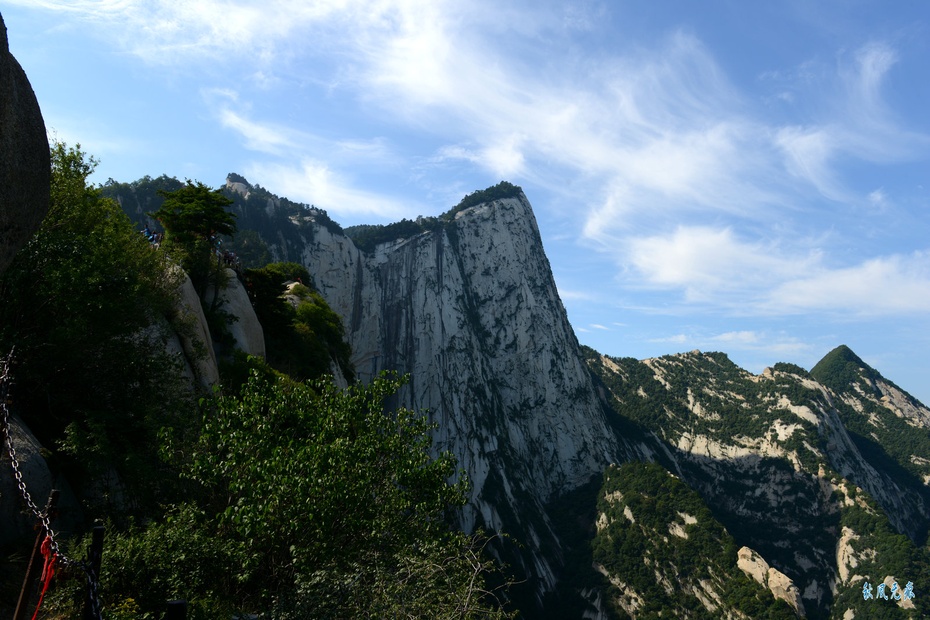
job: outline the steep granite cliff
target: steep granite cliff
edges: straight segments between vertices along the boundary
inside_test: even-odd
[[[398,404],[417,410],[427,410],[438,426],[434,436],[437,448],[454,452],[472,482],[471,501],[465,512],[463,527],[518,531],[534,553],[544,540],[554,542],[542,505],[557,494],[579,486],[620,456],[621,447],[607,423],[555,287],[530,204],[522,193],[459,211],[442,226],[408,238],[382,243],[371,254],[360,251],[348,237],[318,226],[301,257],[330,306],[344,318],[356,368],[363,379],[388,368],[411,374],[411,382],[398,396]],[[540,554],[532,553],[535,567],[530,569],[543,589],[554,585],[552,569]]]
[[[815,618],[876,612],[879,607],[862,599],[862,584],[913,583],[918,593],[930,587],[925,539],[930,516],[930,411],[841,346],[810,372],[791,364],[777,364],[757,377],[736,366],[722,353],[693,352],[646,360],[607,357],[578,345],[559,299],[530,205],[520,189],[506,183],[472,195],[443,216],[343,230],[321,210],[291,203],[231,175],[226,186],[255,255],[301,262],[327,303],[343,320],[357,376],[364,381],[387,369],[410,374],[411,380],[389,405],[427,411],[436,424],[435,448],[454,452],[473,485],[460,525],[511,533],[523,546],[518,550],[505,543],[496,548],[525,582],[513,592],[531,617],[635,617],[659,610],[677,617],[755,617],[755,611]],[[669,472],[634,493],[608,489],[613,464],[632,460],[656,461]],[[721,560],[711,568],[676,574],[683,564],[718,554]],[[923,612],[921,597],[891,603],[907,618]],[[147,181],[124,187],[142,205]],[[672,497],[666,492],[675,478],[692,490]],[[645,539],[651,544],[632,553],[625,542]]]

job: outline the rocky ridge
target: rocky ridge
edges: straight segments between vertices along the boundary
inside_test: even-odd
[[[765,564],[763,584],[772,587],[769,568],[779,572],[779,597],[797,600],[796,608],[816,617],[843,606],[852,613],[862,609],[862,595],[856,598],[854,568],[859,568],[858,583],[870,579],[874,585],[890,576],[900,580],[911,558],[921,556],[929,517],[926,486],[918,476],[902,476],[908,466],[917,473],[930,449],[930,441],[908,443],[911,457],[876,456],[847,423],[868,418],[869,402],[881,402],[882,393],[861,394],[857,382],[861,376],[881,377],[859,361],[848,383],[837,381],[831,389],[798,367],[783,363],[757,377],[735,366],[723,354],[694,352],[641,361],[607,357],[587,348],[587,361],[602,382],[601,393],[617,410],[655,435],[658,459],[701,495],[730,533],[753,553],[742,564]],[[864,571],[849,548],[866,549],[869,565]],[[907,420],[919,419],[921,406],[905,395],[898,395],[918,411]],[[889,551],[896,546],[905,554]]]
[[[625,612],[609,588],[631,583],[629,576],[606,569],[578,584],[566,565],[591,567],[590,541],[605,513],[594,510],[595,496],[576,493],[611,464],[635,459],[656,461],[695,492],[733,540],[731,568],[739,573],[737,549],[747,547],[756,566],[766,565],[764,585],[810,617],[863,613],[861,583],[912,579],[922,592],[930,583],[919,564],[928,521],[926,481],[930,475],[930,440],[925,423],[930,411],[855,358],[839,355],[843,371],[828,381],[822,368],[809,372],[790,364],[778,364],[757,376],[735,366],[724,354],[694,352],[647,360],[607,357],[578,346],[557,294],[530,206],[522,192],[470,202],[444,216],[395,228],[381,227],[361,247],[321,210],[292,204],[231,175],[227,188],[240,215],[275,260],[295,260],[308,268],[327,303],[342,317],[358,376],[365,381],[385,368],[411,374],[411,381],[392,404],[427,411],[437,424],[436,448],[453,450],[474,485],[461,525],[509,531],[526,546],[509,558],[526,582],[538,611],[548,609],[551,617],[566,617],[552,593],[576,606],[567,614],[600,617],[641,614],[634,605]],[[687,581],[668,569],[663,582],[675,592],[688,593],[709,615],[722,608],[728,581]],[[666,520],[660,529],[664,541],[684,540],[693,524],[683,517]],[[673,596],[664,596],[665,610],[677,610]],[[564,503],[576,503],[577,511],[565,513]]]
[[[543,542],[558,546],[542,508],[547,501],[582,484],[622,454],[621,444],[608,426],[554,284],[531,207],[523,194],[462,210],[442,228],[377,245],[372,254],[361,252],[347,236],[317,227],[300,260],[314,276],[315,284],[332,308],[343,317],[359,375],[363,380],[387,368],[410,374],[411,382],[398,395],[397,404],[427,412],[438,425],[434,438],[437,449],[453,451],[472,483],[471,500],[461,523],[468,531],[476,527],[525,533],[532,553],[525,567],[538,582],[539,594],[555,586],[554,568],[538,551]]]

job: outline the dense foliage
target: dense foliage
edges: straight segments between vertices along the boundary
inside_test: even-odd
[[[458,213],[464,210],[477,205],[510,198],[516,198],[522,195],[522,188],[505,181],[501,182],[484,190],[479,190],[467,195],[452,209],[443,214],[440,218],[447,221],[453,220]]]
[[[852,506],[843,506],[841,524],[854,535],[847,543],[854,559],[849,569],[851,574],[863,577],[840,589],[833,607],[842,612],[851,608],[857,617],[888,619],[926,617],[927,601],[923,593],[930,592],[930,556],[926,547],[918,547],[904,535],[894,532],[881,508],[872,500],[863,494],[854,492],[856,501]],[[896,580],[902,590],[909,581],[913,584],[916,595],[911,601],[915,607],[909,610],[898,607],[896,602],[880,600],[876,596],[867,601],[863,596],[863,585],[868,580],[874,592],[887,576]]]
[[[259,185],[250,185],[246,179],[231,172],[228,177],[229,183],[241,183],[245,188],[244,194],[225,186],[221,193],[233,202],[228,209],[236,216],[237,233],[234,238],[222,236],[222,248],[236,253],[244,268],[259,268],[272,261],[297,260],[304,243],[313,237],[311,222],[321,225],[335,234],[342,234],[342,228],[329,217],[326,211],[315,207],[275,196]],[[140,229],[145,226],[158,230],[158,224],[148,214],[157,211],[164,202],[163,194],[183,187],[183,183],[174,178],[163,175],[154,179],[148,176],[130,183],[119,183],[111,179],[101,188],[104,195],[118,201],[123,209]],[[276,253],[272,254],[269,244],[274,245]]]
[[[244,274],[248,291],[258,318],[262,325],[265,338],[268,362],[275,368],[296,379],[309,379],[332,373],[335,365],[350,382],[354,377],[354,371],[350,360],[351,350],[345,339],[342,321],[313,287],[311,276],[304,267],[295,263],[271,263],[259,269],[249,269]],[[290,300],[284,298],[286,282],[291,282]]]
[[[0,345],[5,352],[16,345],[16,410],[55,456],[52,462],[69,470],[72,485],[86,489],[91,499],[109,506],[113,479],[120,479],[119,495],[132,506],[149,506],[165,481],[156,475],[161,469],[156,452],[158,427],[164,422],[183,415],[187,407],[175,361],[165,353],[166,319],[174,317],[177,279],[167,267],[166,257],[140,235],[117,205],[86,184],[97,163],[77,147],[56,143],[51,146],[52,180],[50,210],[36,236],[21,250],[0,281]]]
[[[151,214],[165,229],[165,249],[184,269],[201,299],[205,301],[209,287],[218,292],[224,283],[224,269],[216,254],[220,236],[231,236],[237,231],[235,215],[226,209],[233,202],[217,190],[212,190],[202,183],[188,180],[186,185],[174,191],[159,190],[159,194],[165,199],[160,208]],[[219,299],[214,295],[213,310]]]
[[[473,206],[522,195],[522,188],[503,181],[497,185],[469,194],[455,207],[438,217],[419,217],[415,220],[402,219],[401,221],[385,225],[358,225],[345,229],[345,234],[351,238],[358,249],[364,252],[371,253],[380,244],[402,239],[406,239],[427,231],[441,230],[455,219],[456,214]]]
[[[715,618],[725,616],[724,609],[738,610],[753,618],[795,618],[793,610],[785,603],[776,599],[737,567],[737,544],[714,517],[700,496],[657,464],[632,462],[618,467],[612,466],[605,472],[603,485],[598,497],[599,527],[593,542],[594,560],[605,569],[613,582],[622,582],[636,593],[641,606],[636,610],[639,618],[675,610],[689,618]],[[710,612],[693,593],[708,585],[723,599],[714,612]],[[611,599],[631,594],[611,586],[609,590]],[[703,595],[713,601],[705,589]]]
[[[364,252],[371,253],[380,244],[412,237],[423,232],[441,229],[442,225],[441,221],[432,217],[420,217],[415,221],[406,219],[386,225],[361,225],[345,228],[345,234],[351,238],[358,249]]]
[[[312,288],[311,276],[297,264],[273,264],[253,272],[257,307],[290,338],[292,371],[307,384],[277,371],[258,357],[237,365],[252,371],[194,403],[195,389],[166,350],[167,338],[187,328],[177,315],[180,272],[168,257],[180,258],[176,245],[170,255],[146,241],[116,204],[86,183],[96,161],[59,143],[53,147],[52,207],[43,227],[0,280],[0,345],[17,348],[15,408],[51,449],[52,464],[63,468],[89,516],[109,522],[101,579],[103,611],[108,618],[159,618],[167,599],[188,599],[192,618],[226,618],[244,612],[277,618],[334,617],[498,617],[499,604],[484,579],[496,570],[483,551],[485,539],[455,531],[451,517],[463,504],[467,485],[450,454],[432,454],[426,417],[406,410],[385,411],[385,400],[401,383],[387,377],[342,391],[323,378],[334,358],[352,379],[341,322]],[[51,617],[77,617],[84,581],[61,575],[43,607]],[[175,222],[176,240],[188,233],[194,243],[230,229],[224,215],[215,210],[213,223]],[[25,567],[4,549],[0,575],[21,578]],[[73,558],[82,557],[86,539],[60,537],[61,548]],[[189,184],[198,194],[175,214],[200,207],[203,188]],[[291,289],[290,301],[280,297],[284,280],[306,282]]]
[[[140,611],[152,611],[175,597],[190,601],[194,618],[229,616],[243,612],[262,613],[271,618],[362,617],[498,617],[497,602],[484,583],[494,566],[480,555],[481,540],[450,529],[447,516],[464,503],[467,481],[448,482],[456,473],[454,457],[445,452],[434,458],[430,453],[429,425],[424,417],[404,409],[386,413],[383,402],[401,383],[384,375],[367,386],[340,390],[327,380],[299,384],[283,376],[253,374],[239,394],[204,401],[201,435],[193,446],[170,442],[168,450],[176,459],[178,451],[186,452],[184,476],[196,483],[190,501],[173,506],[164,516],[140,528],[111,532],[103,577],[108,608],[137,606]],[[59,608],[68,609],[67,597],[58,599]]]
[[[810,371],[816,380],[829,387],[839,396],[835,403],[840,417],[863,456],[874,466],[888,472],[901,483],[919,489],[930,506],[930,493],[922,481],[930,472],[930,429],[913,425],[883,404],[879,381],[895,389],[900,389],[867,364],[845,345],[841,345],[830,352]],[[854,408],[847,401],[854,398],[858,404]],[[921,405],[908,396],[914,408]]]

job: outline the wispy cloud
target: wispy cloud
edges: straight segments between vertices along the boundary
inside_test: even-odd
[[[597,295],[582,291],[559,288],[558,293],[561,299],[566,300],[593,301],[597,299]]]
[[[869,259],[855,265],[832,269],[818,269],[807,275],[785,281],[772,288],[764,303],[771,308],[780,308],[783,312],[826,311],[856,315],[896,315],[930,312],[930,255],[926,252],[917,252],[909,255],[893,255]]]
[[[224,107],[217,112],[219,119],[222,126],[232,130],[242,137],[248,149],[276,155],[281,155],[296,148],[298,143],[294,132],[285,127],[269,123],[255,122],[232,110]]]
[[[744,313],[823,310],[868,313],[920,312],[929,309],[927,257],[919,252],[849,258],[835,256],[823,230],[808,230],[809,215],[846,205],[883,206],[892,189],[864,190],[844,166],[850,163],[892,163],[927,154],[930,138],[908,128],[886,101],[887,81],[901,58],[897,48],[878,40],[837,52],[834,61],[810,60],[766,74],[762,79],[776,87],[768,101],[735,85],[698,35],[672,29],[645,46],[618,45],[578,54],[566,33],[597,30],[605,5],[504,7],[484,2],[397,0],[271,0],[260,5],[245,2],[161,0],[11,0],[19,4],[84,18],[101,37],[154,65],[182,67],[203,59],[219,63],[227,80],[249,79],[271,90],[286,79],[326,85],[397,129],[415,132],[429,146],[415,157],[437,166],[452,162],[549,188],[578,206],[578,234],[614,260],[620,285],[627,290],[651,289],[681,293],[682,302]],[[341,136],[324,139],[298,120],[268,119],[252,111],[247,101],[224,83],[211,111],[219,125],[236,134],[257,156],[247,171],[279,192],[332,209],[390,217],[416,214],[417,209],[362,189],[350,167],[364,160],[383,167],[414,168],[384,139]],[[773,120],[760,108],[775,101],[784,113]]]
[[[745,294],[763,290],[774,281],[782,281],[808,272],[820,260],[815,250],[804,254],[795,249],[788,252],[771,242],[751,242],[739,238],[730,227],[719,229],[701,226],[687,227],[679,226],[671,234],[627,239],[628,254],[624,261],[636,269],[643,285],[681,289],[687,300],[698,302],[723,301],[735,292],[744,294],[741,303],[746,303]]]
[[[413,217],[422,212],[422,205],[411,204],[374,193],[358,189],[357,183],[333,170],[325,163],[306,158],[296,165],[287,163],[254,162],[246,167],[247,178],[261,179],[263,185],[276,188],[276,192],[295,200],[313,204],[329,211],[354,216],[373,216],[382,220],[395,220],[404,217]]]

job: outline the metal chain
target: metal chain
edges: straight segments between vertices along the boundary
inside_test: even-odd
[[[56,555],[64,568],[76,567],[81,569],[85,572],[90,593],[91,611],[95,619],[101,619],[101,610],[98,591],[99,585],[99,580],[88,562],[84,561],[76,561],[64,555],[60,550],[55,538],[56,534],[51,526],[51,521],[47,510],[40,510],[31,497],[24,480],[12,438],[9,408],[9,389],[12,383],[9,374],[15,346],[6,357],[0,359],[0,433],[5,439],[8,454],[10,458],[12,470],[18,488],[27,507],[40,522],[50,541],[49,545],[51,553]]]

